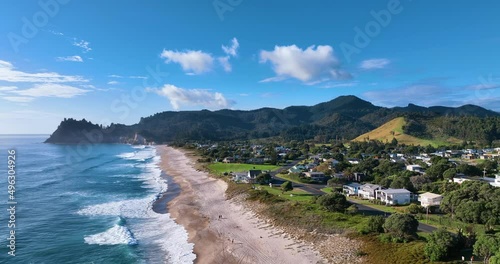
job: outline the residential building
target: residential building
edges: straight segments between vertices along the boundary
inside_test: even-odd
[[[424,172],[423,168],[419,165],[407,165],[406,168],[406,170],[410,171],[415,172],[423,173]]]
[[[247,174],[247,177],[249,182],[253,182],[258,175],[262,173],[262,170],[249,170]]]
[[[358,194],[359,186],[360,188],[361,184],[354,182],[352,183],[348,183],[350,184],[343,185],[343,193],[347,195],[348,196],[357,196]]]
[[[418,202],[419,200],[421,204],[421,206],[426,207],[435,206],[439,206],[443,198],[443,196],[441,195],[428,192],[422,194],[420,194],[418,198]]]
[[[323,172],[305,172],[304,175],[308,178],[310,178],[315,181],[323,181],[325,178],[325,176]]]
[[[382,190],[376,190],[376,199],[377,199],[389,205],[402,205],[409,204],[411,200],[411,192],[405,189],[386,189]]]
[[[374,184],[370,184],[368,183],[360,186],[358,190],[358,195],[363,198],[371,200],[376,199],[376,191],[382,189],[382,186]]]

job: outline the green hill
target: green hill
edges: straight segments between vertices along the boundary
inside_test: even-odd
[[[471,105],[453,108],[440,106],[423,107],[410,104],[406,107],[387,108],[378,106],[354,96],[341,96],[330,101],[311,106],[291,106],[283,109],[267,108],[246,111],[225,109],[214,111],[205,110],[197,111],[166,111],[142,118],[138,124],[130,125],[112,124],[106,127],[96,125],[84,120],[79,121],[69,118],[64,120],[46,142],[51,143],[108,143],[133,141],[139,135],[147,140],[159,143],[181,141],[210,141],[243,140],[276,137],[286,141],[295,140],[312,140],[323,143],[338,139],[370,138],[390,141],[395,136],[401,143],[427,145],[439,145],[449,142],[454,143],[460,140],[447,140],[451,138],[479,142],[485,146],[500,138],[500,113]],[[368,132],[383,126],[375,132]]]
[[[361,135],[354,139],[354,141],[379,140],[377,141],[390,142],[395,138],[400,144],[415,145],[419,145],[424,146],[431,145],[435,147],[442,145],[456,144],[461,143],[461,141],[450,136],[447,140],[424,139],[409,135],[404,132],[404,128],[407,123],[404,117],[399,117],[394,119],[371,131]]]

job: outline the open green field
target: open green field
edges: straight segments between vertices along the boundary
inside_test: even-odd
[[[403,128],[406,124],[404,117],[398,117],[369,132],[359,136],[353,140],[356,141],[364,141],[367,139],[374,140],[378,140],[382,142],[391,142],[393,138],[396,138],[399,144],[415,145],[419,145],[424,146],[431,145],[435,147],[442,145],[448,145],[462,142],[459,140],[454,138],[450,138],[445,140],[431,140],[418,138],[404,133]]]
[[[303,190],[296,188],[283,194],[279,186],[274,187],[272,188],[266,185],[262,185],[255,188],[268,191],[269,193],[291,201],[309,201],[313,195]]]
[[[221,174],[225,172],[245,172],[249,170],[267,170],[271,171],[280,168],[279,166],[271,165],[258,165],[252,164],[230,163],[222,163],[218,162],[220,163],[212,163],[208,165],[208,169],[213,173],[217,174]]]

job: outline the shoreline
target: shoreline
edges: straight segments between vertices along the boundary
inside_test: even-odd
[[[258,217],[251,209],[247,208],[240,202],[226,199],[225,192],[227,188],[227,183],[221,180],[210,177],[208,173],[200,171],[195,168],[196,162],[185,151],[162,145],[155,146],[161,156],[160,168],[177,183],[180,188],[180,194],[168,203],[168,211],[175,222],[183,226],[188,233],[190,243],[194,244],[195,263],[307,263],[321,263],[326,262],[316,250],[308,243],[294,239],[282,230],[271,225],[264,219]]]

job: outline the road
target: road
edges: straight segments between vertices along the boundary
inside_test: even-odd
[[[295,183],[294,181],[293,186],[301,189],[315,195],[322,195],[326,193],[320,190],[328,186],[327,185],[321,184],[317,184]],[[367,206],[366,205],[360,204],[352,200],[348,200],[352,203],[356,204],[359,211],[367,215],[383,215],[387,217],[392,214],[378,209]],[[279,184],[279,185],[288,180],[277,176],[278,170],[270,172],[270,173],[273,178],[273,184]],[[417,228],[421,231],[429,233],[437,229],[432,226],[425,224],[419,222],[419,227]],[[294,160],[293,162],[286,165],[281,168],[280,167],[279,171],[283,170],[287,170],[295,165],[301,161],[299,160]]]

